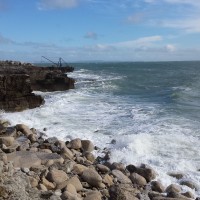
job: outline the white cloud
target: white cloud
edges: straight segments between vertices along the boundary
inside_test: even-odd
[[[162,37],[158,35],[154,36],[152,36],[139,38],[135,40],[128,41],[112,44],[112,46],[117,47],[128,48],[143,47],[151,46],[154,42],[157,42],[162,40]]]
[[[181,20],[182,19],[176,20],[168,20],[162,21],[162,26],[164,27],[180,29],[184,30],[188,33],[200,33],[200,17],[198,18],[183,19]]]
[[[78,0],[40,0],[38,4],[38,9],[41,10],[46,10],[61,9],[68,9],[74,7],[76,7],[78,4]]]
[[[198,0],[144,0],[144,2],[149,3],[157,3],[158,2],[159,3],[164,2],[172,4],[186,4],[194,6],[200,6],[200,1]]]
[[[168,52],[172,52],[176,51],[176,49],[175,45],[169,44],[167,45],[165,46],[167,47],[165,47]]]

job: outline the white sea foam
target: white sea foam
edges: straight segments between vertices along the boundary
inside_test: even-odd
[[[128,164],[132,163],[135,164],[146,163],[152,166],[159,174],[158,178],[165,185],[178,181],[166,174],[172,171],[177,172],[181,171],[185,174],[185,178],[190,178],[200,185],[200,173],[196,170],[200,168],[200,158],[199,139],[196,138],[197,134],[193,131],[196,124],[179,116],[175,116],[170,113],[165,113],[165,109],[159,105],[154,103],[138,103],[138,101],[127,99],[121,96],[113,96],[109,91],[115,90],[118,86],[112,84],[111,80],[116,80],[124,77],[112,75],[97,75],[87,70],[79,70],[69,75],[77,78],[77,84],[87,84],[85,85],[79,85],[77,89],[64,92],[45,93],[37,92],[44,96],[46,103],[42,107],[17,113],[1,113],[2,117],[8,119],[12,124],[23,123],[36,128],[41,131],[45,128],[48,128],[46,132],[48,136],[56,136],[61,139],[68,139],[77,138],[88,139],[94,142],[98,147],[107,147],[112,151],[111,160]],[[112,139],[116,139],[116,144],[110,144]]]

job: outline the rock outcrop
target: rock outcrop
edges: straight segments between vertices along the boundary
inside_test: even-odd
[[[42,67],[34,66],[29,63],[25,63],[9,61],[1,61],[0,64],[0,109],[7,111],[21,111],[26,109],[38,107],[44,103],[44,99],[40,96],[32,93],[33,90],[42,91],[61,91],[75,88],[74,87],[74,79],[68,77],[66,73],[73,71],[73,67]]]
[[[25,109],[38,107],[44,103],[44,101],[42,97],[33,93],[32,92],[30,80],[29,76],[25,74],[5,74],[1,73],[0,76],[0,109],[7,111],[18,111],[25,110]]]

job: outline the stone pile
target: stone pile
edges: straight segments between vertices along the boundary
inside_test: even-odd
[[[195,199],[194,195],[189,191],[184,193],[182,191],[181,185],[176,184],[172,184],[165,188],[156,178],[157,174],[150,166],[143,164],[140,166],[131,165],[125,166],[121,163],[109,163],[108,152],[105,152],[105,156],[99,157],[94,157],[93,150],[101,150],[94,146],[92,142],[88,140],[74,139],[70,141],[59,141],[56,137],[46,138],[45,134],[37,131],[33,128],[31,129],[22,123],[15,126],[9,127],[7,121],[0,120],[0,199],[11,199],[30,200],[34,199],[65,200],[143,200],[184,200]],[[195,190],[199,189],[197,185],[191,181],[181,181],[180,183],[189,187]],[[180,174],[174,173],[170,173],[174,177],[183,178]]]

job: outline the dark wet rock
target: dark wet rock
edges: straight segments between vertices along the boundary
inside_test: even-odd
[[[132,187],[131,185],[127,184],[118,184],[120,185],[115,185],[111,186],[110,190],[109,188],[110,200],[138,200],[138,198],[136,196],[140,193],[138,189]]]
[[[55,144],[57,141],[58,143],[58,141],[57,137],[49,137],[51,138],[47,138],[44,142],[44,143]]]
[[[148,194],[148,195],[151,200],[155,198],[156,197],[163,197],[163,195],[161,193],[153,191],[149,191]]]
[[[145,164],[141,165],[140,167],[133,166],[135,165],[129,165],[125,168],[131,173],[135,173],[134,172],[142,176],[146,179],[147,182],[149,182],[156,178],[156,173],[152,168],[147,165],[143,165]]]
[[[151,184],[152,190],[160,193],[163,193],[165,190],[164,186],[159,182],[157,181],[152,181]]]
[[[176,172],[172,172],[168,173],[168,175],[177,179],[182,179],[184,176],[184,174],[179,172],[180,173]]]
[[[199,186],[194,182],[190,180],[183,180],[179,183],[182,185],[188,186],[189,188],[197,190],[199,189]]]
[[[182,193],[180,194],[188,198],[195,199],[194,194],[193,195],[190,191],[186,191],[188,192]]]
[[[111,164],[110,168],[111,170],[115,170],[115,169],[119,170],[123,172],[125,169],[125,168],[124,164],[115,162]]]

